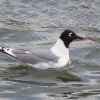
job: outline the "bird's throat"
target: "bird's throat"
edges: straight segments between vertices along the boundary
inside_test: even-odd
[[[58,39],[54,46],[51,48],[51,51],[57,56],[61,58],[67,58],[65,57],[69,58],[69,48],[66,48],[62,40],[60,39]]]

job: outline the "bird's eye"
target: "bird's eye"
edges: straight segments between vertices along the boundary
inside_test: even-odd
[[[71,37],[73,33],[69,33],[69,37]]]
[[[9,48],[6,49],[9,50]]]

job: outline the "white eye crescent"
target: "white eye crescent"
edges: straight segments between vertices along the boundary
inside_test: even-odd
[[[73,33],[69,33],[69,37],[71,37]]]

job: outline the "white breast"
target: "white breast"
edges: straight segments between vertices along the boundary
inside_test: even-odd
[[[62,40],[60,39],[58,39],[54,46],[51,48],[52,53],[53,53],[58,57],[59,57],[58,61],[56,65],[59,66],[64,66],[69,63],[69,48],[66,48]]]

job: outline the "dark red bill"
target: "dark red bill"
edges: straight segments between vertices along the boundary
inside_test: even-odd
[[[74,41],[81,41],[87,39],[85,38],[79,36],[78,35]]]

